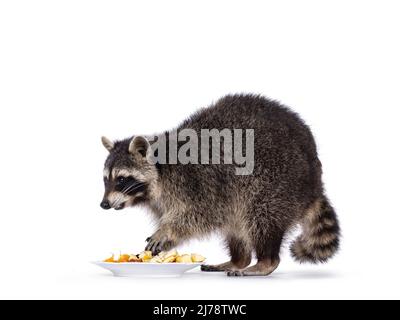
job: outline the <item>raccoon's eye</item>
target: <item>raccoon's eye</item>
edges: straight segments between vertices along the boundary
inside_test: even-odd
[[[120,184],[124,184],[126,182],[126,178],[122,176],[118,176],[120,177],[117,177],[117,183]]]

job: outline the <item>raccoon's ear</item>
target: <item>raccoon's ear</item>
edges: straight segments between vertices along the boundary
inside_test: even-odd
[[[129,145],[129,152],[134,155],[137,154],[143,157],[145,157],[150,144],[149,143],[147,139],[142,136],[135,136],[131,141]]]
[[[103,136],[101,138],[102,143],[107,150],[111,152],[111,151],[114,147],[114,143],[110,140],[107,138]]]

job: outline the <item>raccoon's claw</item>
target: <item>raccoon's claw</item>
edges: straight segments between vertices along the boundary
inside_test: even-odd
[[[150,237],[146,239],[146,242],[148,242],[145,248],[145,251],[151,251],[154,256],[160,252],[156,252],[156,248],[159,246],[159,242],[155,240],[151,237]]]
[[[171,249],[173,245],[172,246],[172,241],[167,240],[163,239],[161,240],[157,240],[152,237],[150,237],[145,240],[148,242],[145,248],[146,251],[151,251],[153,255],[156,255],[162,251],[165,251]]]
[[[244,276],[243,272],[238,270],[229,270],[231,271],[227,271],[227,276],[232,277]]]

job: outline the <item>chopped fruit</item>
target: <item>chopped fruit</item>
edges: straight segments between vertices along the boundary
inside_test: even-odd
[[[129,262],[130,255],[126,254],[121,254],[118,260],[119,263],[128,262]]]
[[[170,263],[175,262],[177,257],[175,256],[169,256],[169,257],[164,259],[163,262],[164,263]]]
[[[141,262],[141,261],[140,257],[139,259],[137,255],[129,255],[129,257],[128,261],[131,262]]]
[[[192,263],[191,256],[187,254],[185,254],[181,256],[177,256],[176,258],[176,262],[179,263]]]
[[[163,259],[160,257],[156,256],[151,259],[145,262],[158,263],[163,263]]]
[[[167,252],[164,253],[166,254],[162,257],[165,259],[172,257],[174,257],[178,256],[178,253],[176,249],[173,249]]]
[[[145,251],[141,253],[140,252],[139,257],[142,261],[143,262],[149,262],[152,258],[152,252],[150,251]]]
[[[134,263],[132,262],[155,263],[200,263],[204,261],[206,257],[200,256],[202,255],[192,253],[191,255],[187,254],[181,255],[178,254],[177,250],[173,249],[169,251],[162,251],[158,255],[152,256],[152,251],[144,251],[137,255],[131,254],[120,254],[118,259],[116,261],[113,255],[103,262],[122,263],[129,262]]]
[[[206,258],[198,254],[191,254],[191,261],[195,263],[198,262],[203,262],[205,259]]]
[[[109,258],[104,260],[104,262],[118,262],[114,260],[114,254]]]
[[[145,251],[139,254],[139,258],[144,262],[150,260],[152,257],[152,252],[150,251]]]

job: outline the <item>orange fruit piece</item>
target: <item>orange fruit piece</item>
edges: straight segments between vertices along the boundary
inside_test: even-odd
[[[104,262],[112,262],[110,263],[115,262],[116,262],[114,259],[114,254],[111,254],[113,255],[109,258],[104,260]]]
[[[121,254],[118,260],[119,263],[125,262],[129,262],[130,255],[126,254]]]

